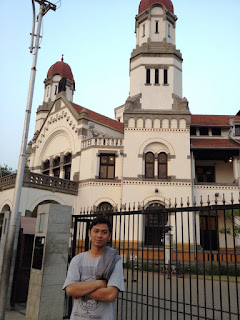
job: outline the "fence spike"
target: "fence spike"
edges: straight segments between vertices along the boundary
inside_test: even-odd
[[[224,206],[226,202],[225,199],[225,194],[223,194],[223,202],[222,200],[223,204]]]
[[[85,208],[84,206],[83,213],[84,215],[85,213]]]
[[[190,205],[190,200],[188,196],[187,204],[188,208]]]
[[[135,211],[135,201],[133,204],[133,211]]]
[[[203,200],[201,195],[200,198],[200,205],[203,206]]]
[[[181,207],[183,207],[183,201],[181,196],[181,205],[180,203]]]
[[[138,209],[140,212],[141,209],[140,202],[138,202]]]
[[[177,205],[177,198],[175,198],[175,205],[174,203],[176,209]]]
[[[240,202],[240,191],[239,193],[239,204]]]
[[[171,198],[169,198],[169,208],[171,208]]]
[[[234,203],[233,192],[232,194],[231,192],[231,200],[232,206]]]
[[[129,211],[131,211],[131,207],[129,202],[128,212]]]
[[[219,204],[218,203],[218,198],[216,194],[215,195],[215,205]]]
[[[195,208],[196,204],[196,196],[194,196],[193,205]]]
[[[208,198],[207,203],[209,207],[210,205],[210,196],[208,194]]]

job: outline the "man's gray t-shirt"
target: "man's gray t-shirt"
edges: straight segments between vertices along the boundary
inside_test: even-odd
[[[74,299],[74,303],[70,320],[94,319],[101,320],[114,320],[114,302],[103,302],[92,299],[86,296],[78,299]],[[97,265],[101,257],[96,258],[92,258],[88,256],[87,252],[79,254],[73,258],[70,264],[67,276],[63,288],[64,289],[69,285],[76,282],[81,281],[92,281],[97,279],[95,277]],[[117,287],[120,291],[124,291],[124,283],[122,263],[121,258],[117,263],[109,280],[106,286],[112,286]]]

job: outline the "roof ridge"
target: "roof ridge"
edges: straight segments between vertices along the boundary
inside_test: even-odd
[[[124,124],[121,122],[99,113],[90,109],[84,107],[73,102],[70,102],[77,112],[78,112],[79,115],[83,108],[86,110],[87,110],[89,119],[103,124],[104,125],[111,127],[116,130],[123,132],[124,128]],[[81,110],[78,109],[81,108]]]

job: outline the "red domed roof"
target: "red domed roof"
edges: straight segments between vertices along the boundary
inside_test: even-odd
[[[71,69],[69,65],[63,61],[63,57],[62,60],[57,62],[51,66],[49,70],[47,75],[47,79],[54,75],[55,74],[59,74],[63,77],[65,77],[69,80],[74,81],[73,75]]]
[[[172,3],[171,0],[141,0],[139,7],[139,14],[140,14],[147,9],[153,4],[155,3],[159,3],[165,6],[167,10],[174,14],[174,8]]]

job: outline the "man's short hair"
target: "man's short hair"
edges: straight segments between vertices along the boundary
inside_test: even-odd
[[[111,222],[107,219],[103,217],[97,217],[99,218],[95,218],[94,221],[93,219],[89,227],[89,229],[90,231],[93,227],[94,226],[98,224],[106,224],[108,227],[110,233],[112,233],[112,226]]]

